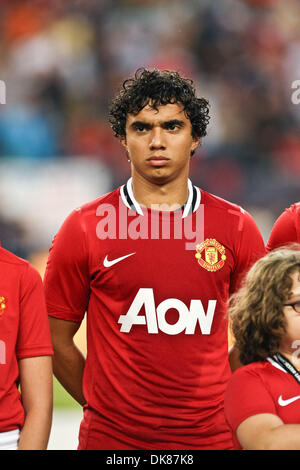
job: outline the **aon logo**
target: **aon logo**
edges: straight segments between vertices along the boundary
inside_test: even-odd
[[[210,334],[217,301],[215,300],[209,300],[208,304],[207,311],[204,310],[201,300],[191,300],[189,308],[181,301],[175,298],[167,299],[162,302],[156,307],[155,304],[153,289],[149,288],[140,288],[126,315],[121,315],[118,322],[122,325],[120,331],[126,333],[130,332],[133,325],[147,325],[148,333],[153,334],[157,334],[159,330],[170,335],[176,335],[184,331],[187,335],[195,334],[195,329],[198,322],[202,333],[206,335]],[[177,309],[179,316],[178,320],[175,324],[171,324],[166,321],[166,314],[169,309]],[[138,315],[143,307],[145,307],[145,315]]]

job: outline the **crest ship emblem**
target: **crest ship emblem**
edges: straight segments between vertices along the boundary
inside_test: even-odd
[[[226,258],[225,251],[225,247],[219,243],[216,239],[209,238],[196,246],[196,252],[195,256],[198,261],[199,265],[208,271],[212,272],[216,272],[224,266]]]

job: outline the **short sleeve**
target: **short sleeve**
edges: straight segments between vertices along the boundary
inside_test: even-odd
[[[88,257],[86,245],[86,234],[81,215],[80,209],[72,212],[65,221],[54,238],[52,245],[50,249],[44,279],[44,285],[48,315],[61,319],[72,321],[81,322],[87,309],[89,297],[89,280]]]
[[[267,252],[269,252],[281,246],[287,245],[291,243],[300,243],[300,204],[294,205],[284,211],[278,218],[275,222],[273,227],[268,241],[266,246]]]
[[[239,244],[237,248],[235,269],[232,275],[230,293],[234,293],[239,287],[243,278],[252,265],[260,258],[266,254],[264,242],[260,232],[254,220],[247,211],[241,210],[240,219],[238,224],[239,240]]]
[[[19,359],[44,355],[52,355],[53,351],[51,341],[49,324],[46,307],[42,280],[38,272],[29,264],[28,264],[21,279],[19,307],[20,309],[20,319],[16,349],[17,358]]]
[[[229,381],[225,394],[224,406],[226,419],[233,432],[235,433],[237,428],[243,421],[251,416],[262,413],[266,413],[277,414],[274,402],[271,395],[266,388],[260,376],[255,371],[246,369],[248,367],[242,367],[234,372]]]

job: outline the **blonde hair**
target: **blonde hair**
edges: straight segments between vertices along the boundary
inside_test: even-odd
[[[244,364],[262,360],[278,352],[280,342],[286,331],[283,307],[284,302],[290,297],[292,285],[291,275],[296,271],[300,271],[300,245],[295,244],[272,251],[257,261],[248,272],[239,291],[229,299],[229,319],[231,327],[240,355],[240,361]]]

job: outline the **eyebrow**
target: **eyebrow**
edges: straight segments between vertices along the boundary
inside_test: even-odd
[[[176,119],[172,119],[167,121],[162,121],[158,124],[163,128],[167,128],[171,126],[178,125],[176,126],[182,127],[185,125],[184,121]],[[135,129],[141,126],[145,127],[147,129],[151,129],[154,127],[152,123],[145,121],[135,121],[129,126],[131,127],[134,129]]]

